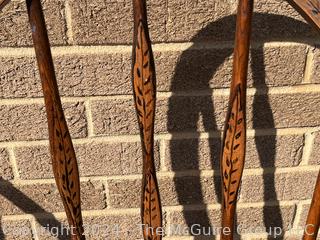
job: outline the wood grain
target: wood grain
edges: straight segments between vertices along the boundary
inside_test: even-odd
[[[11,1],[9,0],[0,0],[0,10],[2,10],[5,6],[6,5]]]
[[[320,170],[319,172],[314,192],[313,197],[309,211],[305,230],[303,238],[303,240],[316,240],[319,231],[320,223]]]
[[[236,206],[244,165],[246,145],[246,98],[247,76],[251,28],[251,21],[253,9],[253,0],[239,0],[236,31],[233,68],[233,72],[231,86],[230,90],[229,107],[227,114],[222,145],[221,166],[222,194],[222,228],[226,230],[221,232],[221,239],[225,240],[229,240],[233,239],[234,225]],[[230,230],[230,234],[227,234],[228,230]]]
[[[318,0],[287,0],[306,20],[308,23],[315,27],[316,30],[320,31],[320,1]]]
[[[160,197],[157,181],[154,160],[154,125],[156,98],[156,79],[154,62],[150,39],[149,38],[147,18],[146,8],[146,4],[144,0],[133,0],[134,16],[133,63],[132,73],[133,81],[134,99],[138,120],[140,131],[143,153],[143,173],[142,190],[141,213],[143,228],[143,233],[144,239],[153,240],[158,240],[162,239],[161,233],[158,236],[156,230],[162,227],[162,217]]]
[[[64,115],[59,94],[50,48],[48,37],[40,0],[27,0],[27,9],[32,32],[32,36],[41,79],[44,96],[47,115],[49,135],[50,148],[52,159],[53,170],[57,186],[62,199],[63,203],[71,230],[73,240],[82,240],[86,238],[83,235],[82,218],[80,200],[80,189],[79,176],[77,162],[72,142]]]

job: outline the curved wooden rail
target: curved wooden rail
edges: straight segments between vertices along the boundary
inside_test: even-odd
[[[77,162],[74,150],[62,107],[55,75],[54,69],[46,27],[41,5],[40,0],[27,0],[27,9],[32,32],[32,36],[42,84],[42,87],[45,100],[45,104],[47,115],[49,135],[50,148],[52,159],[53,170],[57,186],[62,199],[70,227],[70,231],[72,240],[84,240],[83,231],[83,227],[80,200],[80,186]]]
[[[304,233],[303,240],[316,240],[317,238],[318,233],[320,225],[320,170],[319,172],[314,192],[313,197],[309,211],[307,219],[306,227]]]
[[[0,10],[7,4],[11,1],[9,0],[0,0]]]
[[[316,240],[318,233],[320,225],[320,171],[319,174],[314,192],[312,202],[309,211],[306,226],[304,233],[303,240]],[[287,0],[306,20],[310,24],[315,27],[315,28],[320,33],[320,0]]]
[[[318,0],[288,0],[286,1],[295,8],[301,15],[301,16],[305,18],[307,22],[313,26],[319,31],[320,31],[320,1]]]
[[[146,4],[145,0],[133,0],[134,18],[133,60],[132,74],[134,95],[134,99],[138,120],[140,131],[143,155],[143,171],[142,190],[141,213],[143,228],[143,235],[145,240],[159,240],[162,238],[161,234],[156,234],[162,226],[162,217],[160,197],[157,181],[154,160],[154,126],[156,95],[156,76],[153,55],[148,30]]]

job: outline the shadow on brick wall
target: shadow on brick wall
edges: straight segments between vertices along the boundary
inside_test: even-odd
[[[24,213],[33,215],[38,224],[42,227],[43,233],[50,235],[50,233],[58,233],[56,232],[62,233],[56,239],[62,240],[66,240],[70,238],[67,235],[66,230],[63,226],[61,222],[57,220],[53,214],[48,212],[18,189],[13,185],[11,183],[1,179],[0,186],[0,195],[9,200],[12,204],[20,209]],[[0,239],[5,239],[5,233],[2,227],[0,227]],[[8,237],[12,234],[18,234],[13,232],[8,232],[7,237]],[[37,227],[37,230],[41,229]]]
[[[207,167],[217,170],[220,169],[219,162],[221,139],[210,133],[221,130],[221,110],[227,107],[218,100],[213,99],[210,95],[214,92],[213,88],[221,87],[221,83],[214,83],[221,81],[220,76],[212,78],[225,61],[232,56],[233,49],[225,48],[203,49],[203,44],[208,41],[221,42],[234,40],[235,16],[231,15],[211,23],[192,38],[193,46],[183,52],[179,58],[171,84],[171,91],[175,94],[169,99],[168,120],[167,126],[173,137],[170,143],[170,155],[171,169],[177,173],[174,181],[179,203],[184,207],[183,214],[184,220],[190,229],[193,224],[200,224],[205,227],[220,227],[220,216],[216,216],[218,212],[206,211],[206,204],[211,203],[221,202],[220,191],[221,187],[219,171],[214,171],[213,186],[206,189],[206,193],[202,191],[204,183],[199,171]],[[253,129],[269,128],[270,132],[269,145],[266,146],[265,142],[259,137],[255,137],[255,142],[259,157],[260,164],[263,169],[268,168],[268,178],[263,174],[264,194],[264,201],[272,202],[273,212],[266,206],[263,210],[263,223],[266,228],[273,227],[285,227],[282,217],[275,187],[275,178],[276,132],[274,120],[268,96],[268,85],[266,81],[263,46],[263,42],[276,41],[286,41],[313,44],[312,40],[301,40],[302,37],[311,39],[317,36],[315,31],[306,23],[284,16],[270,14],[256,13],[253,18],[253,26],[252,39],[258,43],[251,51],[251,59],[252,79],[250,86],[259,89],[263,89],[266,94],[263,98],[258,94],[254,95],[253,106]],[[179,97],[179,93],[197,91],[208,91],[207,96],[185,97]],[[193,170],[200,174],[195,177],[179,177],[178,173],[185,170]],[[183,131],[193,133],[195,139],[185,140],[179,140],[179,131]],[[199,121],[203,122],[200,130],[209,133],[209,143],[204,144],[199,133]],[[203,210],[190,211],[190,205],[201,205]],[[204,236],[195,236],[194,239],[208,239]],[[223,87],[229,86],[229,83],[222,83]],[[209,148],[210,156],[205,152]],[[241,223],[241,215],[237,218]],[[209,239],[214,239],[210,235]]]
[[[202,143],[197,131],[199,118],[201,114],[203,125],[203,131],[212,132],[221,129],[217,121],[216,103],[209,96],[189,98],[177,97],[173,94],[169,101],[168,120],[168,127],[173,136],[170,146],[171,169],[176,172],[191,169],[201,171],[199,147]],[[232,55],[233,49],[213,49],[209,51],[205,49],[201,50],[202,42],[207,40],[228,41],[233,40],[235,23],[235,16],[228,16],[210,24],[193,37],[194,46],[183,52],[175,69],[175,74],[172,80],[171,91],[176,94],[182,91],[205,90],[209,92],[213,91],[210,86],[212,77],[222,63]],[[300,40],[302,36],[311,38],[315,35],[309,26],[302,22],[283,16],[268,14],[254,14],[253,38],[271,41],[294,41],[312,44],[312,42]],[[184,218],[189,227],[196,222],[204,226],[218,227],[220,222],[211,219],[220,217],[210,215],[205,209],[206,204],[212,200],[206,198],[206,194],[202,194],[201,187],[203,183],[200,176],[190,177],[190,181],[181,181],[182,177],[176,177],[174,180],[179,202],[184,208]],[[275,136],[276,131],[273,117],[267,94],[262,102],[260,95],[255,95],[253,105],[254,112],[253,119],[253,125],[254,129],[263,128],[273,129],[271,143],[267,146],[257,138],[255,140],[262,168],[275,169],[276,140]],[[46,219],[50,219],[50,228],[61,228],[61,223],[51,214],[8,182],[1,180],[0,194],[19,208],[22,212],[33,215],[38,223],[44,228],[48,227]],[[268,189],[264,194],[264,200],[273,202],[276,210],[271,212],[274,216],[270,217],[270,208],[265,207],[263,211],[264,225],[268,227],[273,226],[283,227],[283,222],[275,188],[274,171],[271,179],[264,179],[264,189]],[[252,60],[253,86],[262,89],[268,89],[264,68],[263,49],[258,47],[252,50]],[[210,134],[209,142],[210,156],[209,165],[218,171],[221,140]],[[219,175],[214,171],[213,185],[216,193],[216,203],[221,201],[220,191],[221,187]],[[181,141],[176,134],[182,127],[184,131],[194,132],[195,139]],[[203,211],[191,212],[186,205],[203,205]],[[264,119],[263,123],[268,123],[268,126],[260,124],[262,116]],[[4,233],[0,230],[0,239],[4,239]],[[265,148],[269,148],[269,154],[265,155]],[[66,239],[66,236],[59,236],[59,240]],[[189,158],[192,162],[186,162],[184,158]],[[195,48],[200,55],[195,56]],[[204,238],[196,236],[195,240]]]

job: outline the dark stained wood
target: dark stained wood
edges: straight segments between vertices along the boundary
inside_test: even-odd
[[[50,148],[52,159],[53,170],[57,186],[62,199],[70,227],[73,233],[72,240],[84,240],[82,218],[80,202],[80,188],[78,168],[75,154],[72,142],[64,115],[59,95],[50,48],[47,32],[40,0],[26,0],[27,8],[32,32],[32,36],[42,84],[47,115],[49,135]]]
[[[140,130],[143,153],[143,173],[142,190],[141,213],[144,239],[160,240],[162,238],[161,234],[157,234],[156,230],[162,227],[162,217],[160,197],[159,193],[154,162],[154,126],[156,95],[156,76],[153,55],[148,30],[146,4],[145,0],[133,0],[134,17],[133,62],[132,75],[133,81],[134,99],[138,120]]]
[[[314,192],[313,197],[309,211],[305,230],[303,238],[303,240],[316,240],[319,231],[320,223],[320,170],[319,172]]]
[[[225,240],[229,240],[233,239],[234,224],[236,207],[238,192],[241,181],[245,158],[246,140],[246,98],[247,76],[249,51],[250,43],[251,23],[253,8],[253,0],[239,0],[236,31],[233,68],[233,73],[230,92],[229,107],[227,114],[222,145],[221,166],[222,194],[222,228],[227,231],[222,231],[221,235],[221,239]],[[231,234],[228,234],[228,230],[230,230]]]

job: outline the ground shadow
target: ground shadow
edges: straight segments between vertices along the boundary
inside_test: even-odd
[[[0,182],[0,194],[11,202],[16,206],[22,211],[27,214],[30,214],[34,216],[36,220],[45,232],[47,234],[51,233],[55,234],[60,233],[57,239],[61,240],[65,240],[69,239],[68,233],[66,227],[61,222],[57,220],[53,214],[48,212],[18,189],[11,183],[2,179]],[[0,239],[5,239],[5,235],[3,230],[0,226]]]
[[[185,221],[190,229],[195,222],[207,227],[219,227],[221,223],[212,223],[217,225],[211,226],[210,219],[215,218],[206,211],[189,211],[191,205],[202,205],[204,210],[209,200],[208,195],[212,197],[212,193],[203,193],[201,185],[205,184],[199,173],[192,177],[179,177],[179,172],[190,169],[196,173],[208,165],[218,171],[214,171],[214,185],[212,191],[216,191],[216,201],[220,203],[221,199],[220,191],[221,187],[219,172],[219,162],[221,139],[214,133],[222,130],[221,112],[226,109],[225,105],[221,109],[221,100],[211,97],[215,87],[219,86],[228,87],[231,79],[231,68],[229,76],[225,76],[218,71],[225,66],[221,65],[232,56],[233,48],[229,47],[206,48],[207,41],[216,42],[234,41],[235,16],[231,15],[211,23],[199,32],[192,38],[193,46],[186,50],[180,55],[171,83],[170,89],[173,93],[169,100],[167,129],[172,135],[170,146],[171,169],[177,174],[174,180],[179,202],[184,208],[183,212]],[[270,208],[264,206],[263,213],[265,227],[285,227],[283,222],[275,188],[275,179],[274,172],[270,174],[270,169],[275,169],[276,141],[276,132],[273,115],[267,94],[264,95],[259,94],[259,90],[263,89],[266,94],[268,90],[264,65],[263,43],[271,41],[292,41],[313,44],[312,40],[305,39],[314,39],[317,34],[310,26],[303,22],[284,16],[269,14],[255,13],[253,19],[253,30],[252,37],[258,44],[251,49],[252,80],[250,86],[258,89],[253,101],[253,129],[268,128],[272,135],[268,137],[268,147],[261,137],[255,136],[255,142],[259,157],[261,168],[268,168],[268,176],[264,173],[264,201],[271,201],[275,204],[274,211],[270,212]],[[207,147],[199,135],[201,131],[209,133],[209,142]],[[188,133],[187,136],[192,135],[191,139],[181,140],[181,132]],[[205,155],[205,151],[206,147],[210,149],[210,156]],[[194,239],[208,239],[204,236],[195,236]],[[197,96],[189,96],[196,92],[202,92]],[[199,129],[199,122],[203,123]],[[270,155],[265,155],[266,151]],[[209,239],[214,239],[210,235]],[[208,158],[210,159],[206,166]]]

